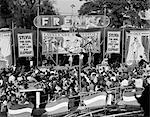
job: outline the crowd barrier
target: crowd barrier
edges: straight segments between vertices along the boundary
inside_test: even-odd
[[[143,112],[141,111],[131,111],[133,112],[128,112],[116,114],[108,115],[102,117],[132,117],[130,116],[134,117],[132,116],[137,117],[138,117],[137,114],[141,114]],[[142,115],[138,116],[140,117]]]
[[[143,113],[141,110],[137,111],[127,112],[115,114],[108,115],[100,114],[97,115],[100,117],[130,117],[136,115],[134,116],[138,117],[137,114],[141,114],[140,115],[139,117],[144,114]],[[86,113],[82,115],[78,116],[79,117],[84,117],[88,116],[92,117],[95,115],[93,114],[99,113],[104,111],[104,109],[100,109],[98,110]],[[128,116],[128,115],[129,115],[130,116]]]
[[[60,113],[64,113],[70,111],[72,107],[77,107],[74,109],[81,109],[79,105],[80,104],[75,104],[73,103],[78,103],[82,102],[86,108],[90,109],[91,108],[100,108],[108,105],[112,105],[113,103],[111,102],[117,102],[118,105],[130,105],[139,106],[139,105],[134,95],[133,89],[129,87],[122,88],[118,87],[110,89],[108,91],[104,92],[86,93],[80,93],[80,95],[71,97],[70,98],[64,97],[61,98],[52,102],[46,104],[45,109],[47,114],[50,115],[54,115]],[[20,105],[10,106],[8,109],[8,117],[30,117],[32,112],[33,106],[32,104],[26,104],[24,105]],[[138,95],[136,96],[141,96],[143,89],[139,89],[141,90],[137,90],[136,94]],[[73,102],[70,101],[72,100]],[[70,105],[71,103],[71,107]],[[118,95],[120,96],[117,96]]]
[[[80,98],[81,96],[80,101],[82,100],[82,101],[86,106],[86,108],[92,108],[101,107],[105,105],[106,99],[106,93],[104,92],[100,92],[102,93],[91,94],[93,95],[80,96]],[[54,102],[48,103],[45,108],[45,109],[49,114],[53,114],[66,112],[69,111],[69,99],[67,98],[63,98]],[[77,108],[78,110],[78,107]]]
[[[136,106],[140,106],[136,99],[134,95],[134,89],[131,87],[114,87],[116,88],[108,89],[108,93],[106,90],[106,92],[88,93],[80,93],[80,101],[81,101],[85,104],[85,108],[97,108],[104,107],[104,106],[116,104],[121,105],[127,105]],[[68,108],[69,103],[69,99],[68,98],[65,98],[58,100],[54,102],[48,103],[46,106],[45,110],[47,111],[48,115],[52,115],[54,114],[67,112],[69,107]],[[143,89],[140,89],[136,91],[137,96],[141,96]],[[114,102],[116,103],[111,103]],[[78,107],[77,109],[79,109]]]

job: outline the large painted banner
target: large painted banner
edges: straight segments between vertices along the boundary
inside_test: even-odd
[[[0,32],[0,68],[5,67],[8,65],[10,65],[12,61],[11,52],[11,32],[5,31],[7,32]]]
[[[20,34],[16,35],[18,36],[18,47],[19,57],[32,57],[34,55],[33,48],[33,44],[32,33],[22,33],[24,34]]]
[[[107,53],[120,53],[120,38],[121,32],[119,31],[108,31],[107,34]]]
[[[149,54],[149,43],[150,35],[150,31],[130,31],[130,33],[126,32],[126,41],[127,39],[126,48],[126,52],[127,50],[126,57],[126,64],[128,65],[132,65],[137,63],[141,60],[141,56],[144,60],[148,61],[149,56],[148,52]]]
[[[74,53],[76,54],[82,52],[88,52],[90,50],[94,53],[98,53],[100,50],[100,41],[101,33],[99,32],[82,32],[80,33],[81,37],[77,37],[76,34],[77,33],[54,33],[46,32],[42,32],[42,53],[45,54],[57,53],[58,52],[59,54]]]

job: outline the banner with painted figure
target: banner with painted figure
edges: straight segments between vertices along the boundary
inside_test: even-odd
[[[87,52],[89,51],[89,48],[92,52],[97,53],[100,51],[100,32],[88,32],[80,33],[81,37],[77,37],[76,34],[77,33],[54,33],[46,32],[42,32],[42,54],[54,54],[58,52],[59,54],[74,53],[76,54],[82,52],[80,51]]]
[[[108,31],[107,34],[107,53],[120,53],[120,38],[121,32],[119,31]]]
[[[18,47],[19,57],[32,57],[34,55],[33,48],[33,42],[32,33],[22,33],[24,34],[20,34],[16,35],[18,36]]]
[[[0,32],[0,68],[5,67],[8,65],[10,65],[12,63],[11,48],[11,32],[5,31],[7,32],[4,31],[2,32]]]
[[[147,61],[148,61],[149,56],[148,52],[149,54],[149,43],[150,35],[150,31],[141,31],[137,30],[139,31],[130,31],[130,33],[126,32],[126,53],[127,51],[126,56],[126,64],[129,65],[133,65],[138,63],[141,59],[142,58]]]

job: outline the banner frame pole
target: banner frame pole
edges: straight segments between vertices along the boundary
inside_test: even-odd
[[[37,26],[37,68],[39,64],[38,65],[39,61],[39,54],[38,56],[39,52],[39,28]],[[41,15],[40,14],[40,0],[38,0],[38,2],[37,6],[38,4],[37,9],[37,16]]]
[[[89,66],[91,69],[91,64],[92,60],[91,62],[92,55],[91,48],[89,48]]]
[[[106,35],[105,32],[106,34],[106,30],[104,26],[103,35],[103,41],[104,39],[103,46],[103,60],[105,57],[105,50],[106,46],[105,48],[106,40],[105,41],[106,37],[105,39]]]
[[[122,58],[121,62],[123,65],[124,59],[124,36],[125,38],[124,34],[125,30],[123,26],[122,31]]]
[[[103,30],[103,37],[104,41],[103,46],[103,60],[105,57],[106,53],[105,48],[106,50],[106,39],[105,41],[106,37],[106,27],[104,27]],[[107,12],[106,14],[107,10],[106,12],[107,8],[106,7],[108,6],[104,5],[104,15],[105,17],[104,22],[105,25],[106,21],[106,16]]]
[[[57,39],[57,44],[55,45],[57,45],[56,58],[56,66],[58,66],[59,53],[58,50],[58,41]]]
[[[16,65],[16,55],[15,42],[15,35],[14,26],[14,22],[12,20],[12,37],[13,49],[13,57],[14,61],[13,59],[13,64]]]
[[[150,55],[149,51],[150,53],[150,46],[149,48],[150,44],[150,40],[149,42],[150,36],[150,35],[149,33],[148,40],[148,63],[150,59],[149,57],[150,57],[149,53]]]
[[[125,64],[126,62],[128,52],[127,48],[128,50],[127,46],[127,42],[129,41],[129,38],[127,38],[127,31],[124,30],[125,38]]]

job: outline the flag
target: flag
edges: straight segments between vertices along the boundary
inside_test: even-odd
[[[49,114],[51,115],[54,114],[66,112],[68,111],[68,98],[63,98],[58,100],[57,100],[53,102],[49,103],[46,105],[45,109],[48,113]]]
[[[83,103],[84,103],[86,108],[92,108],[101,107],[105,106],[106,100],[106,95],[108,95],[104,92],[99,92],[101,93],[91,94],[87,95],[89,96],[81,96],[81,99]],[[45,108],[45,111],[46,109],[48,115],[51,115],[60,113],[64,113],[68,111],[69,111],[68,108],[69,103],[69,99],[67,98],[63,98],[58,100],[57,100],[53,102],[47,104]],[[79,106],[78,110],[80,108]]]
[[[119,102],[119,105],[129,105],[136,106],[140,106],[140,105],[137,101],[134,95],[134,92],[132,92],[133,89],[132,89],[129,91],[124,91],[123,95],[123,99]],[[141,96],[142,92],[143,91],[137,91],[136,93],[138,97]]]
[[[8,117],[31,117],[31,115],[33,108],[33,104],[32,103],[28,103],[30,104],[18,105],[20,104],[12,105],[9,107],[8,108]]]

